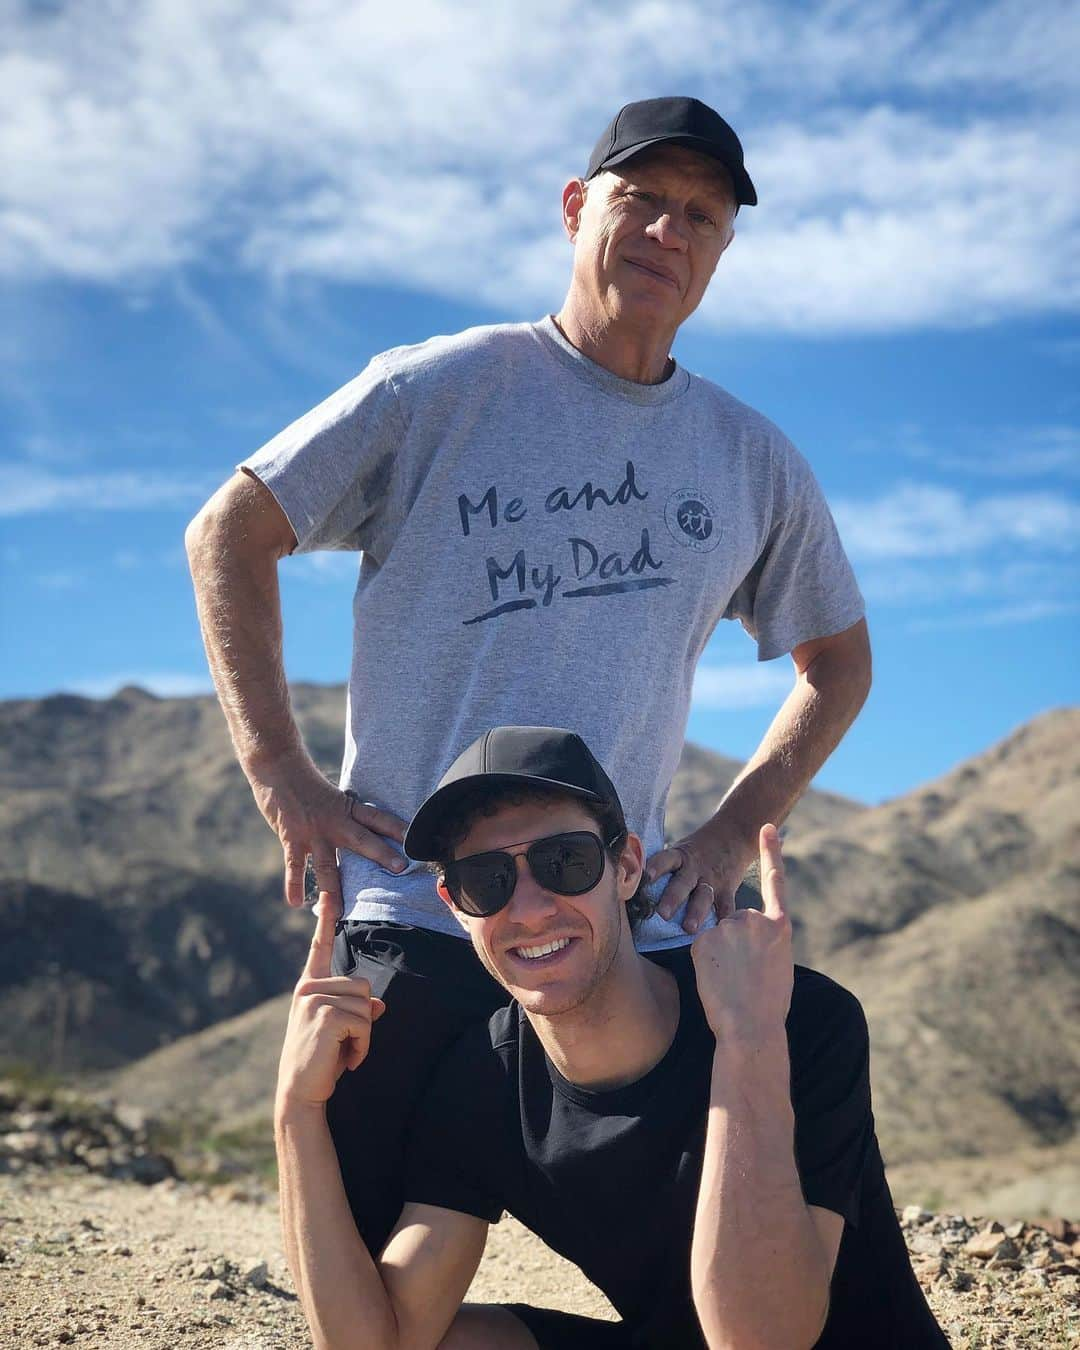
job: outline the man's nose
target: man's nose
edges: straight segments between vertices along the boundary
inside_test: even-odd
[[[646,226],[645,233],[663,247],[683,251],[688,247],[689,241],[685,222],[680,215],[666,210]]]
[[[517,922],[527,924],[549,919],[558,907],[554,896],[540,885],[533,876],[525,854],[516,856],[517,881],[509,903],[509,916]]]

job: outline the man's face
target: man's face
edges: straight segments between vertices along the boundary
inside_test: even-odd
[[[479,918],[454,911],[468,933],[481,962],[527,1011],[547,1017],[567,1012],[584,1004],[610,970],[622,943],[632,944],[625,906],[641,875],[635,835],[616,866],[605,856],[605,868],[597,887],[583,895],[571,897],[544,890],[534,879],[524,855],[525,846],[537,839],[571,830],[599,832],[593,817],[572,799],[563,802],[510,804],[493,815],[479,817],[454,852],[455,859],[490,850],[504,850],[516,855],[517,883],[508,904],[495,915]]]
[[[716,160],[679,146],[663,146],[648,150],[585,184],[576,179],[564,190],[564,219],[575,246],[574,287],[608,318],[673,332],[698,306],[720,257],[733,236],[734,192],[727,172]]]

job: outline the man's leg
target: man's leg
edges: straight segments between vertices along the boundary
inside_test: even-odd
[[[447,1333],[439,1343],[438,1350],[541,1350],[535,1338],[523,1322],[506,1309],[498,1306],[465,1305],[460,1309]]]
[[[373,993],[386,1001],[386,1012],[373,1029],[369,1056],[357,1069],[343,1073],[328,1104],[327,1119],[337,1153],[344,1186],[358,1230],[372,1254],[379,1253],[401,1212],[408,1126],[438,1060],[468,1026],[486,1019],[509,999],[507,993],[486,973],[468,941],[405,925],[346,922],[334,948],[333,973],[370,979]]]

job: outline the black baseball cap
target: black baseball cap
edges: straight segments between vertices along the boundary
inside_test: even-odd
[[[716,159],[726,167],[733,180],[737,204],[757,205],[757,193],[744,165],[743,149],[738,137],[729,124],[712,109],[698,99],[685,97],[663,97],[634,102],[626,105],[618,112],[594,147],[585,176],[587,181],[603,170],[614,167],[641,151],[661,143],[680,144]]]
[[[622,807],[612,782],[579,735],[557,727],[501,726],[485,732],[456,759],[415,814],[404,836],[404,851],[416,861],[434,861],[432,845],[438,840],[441,823],[456,801],[478,782],[503,784],[511,789],[528,783],[558,788],[566,793],[613,807],[625,829]]]

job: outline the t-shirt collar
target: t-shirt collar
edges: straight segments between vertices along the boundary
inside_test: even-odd
[[[671,374],[659,384],[646,384],[624,379],[591,360],[570,343],[557,326],[552,316],[548,315],[533,325],[533,330],[540,342],[558,361],[579,378],[606,393],[630,402],[645,406],[653,406],[666,403],[683,394],[689,384],[689,374],[676,363]]]

